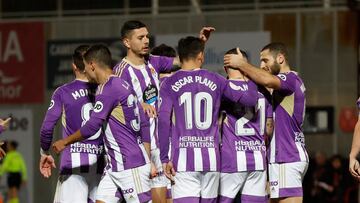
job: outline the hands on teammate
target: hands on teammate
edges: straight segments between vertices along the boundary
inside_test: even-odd
[[[229,66],[234,68],[238,68],[242,66],[245,63],[247,63],[246,60],[240,51],[240,50],[237,46],[237,54],[226,54],[224,57],[224,66]]]
[[[207,42],[210,36],[211,32],[215,31],[215,28],[213,27],[203,27],[200,32],[199,35],[199,37],[202,41]]]
[[[65,141],[61,139],[59,140],[54,143],[53,142],[52,149],[53,149],[55,153],[59,154],[66,146]]]
[[[151,166],[150,179],[155,178],[153,177],[157,177],[158,173],[157,169],[154,163],[152,162],[151,161]]]
[[[4,120],[2,119],[0,119],[0,124],[4,129],[4,130],[8,129],[8,128],[10,124],[11,117],[8,117],[8,118]]]
[[[175,170],[173,166],[173,164],[170,160],[168,163],[163,163],[163,170],[166,177],[170,180],[173,185],[174,183],[174,178],[172,178],[176,175]]]
[[[356,181],[359,181],[360,183],[360,166],[359,161],[355,158],[357,157],[350,157],[349,160],[349,170],[352,176],[358,180]]]
[[[141,104],[144,111],[150,118],[156,118],[157,116],[157,112],[154,106],[151,105],[143,102]]]
[[[55,162],[52,156],[51,155],[47,155],[43,154],[45,155],[41,155],[40,162],[39,166],[40,172],[45,178],[49,178],[51,175],[52,168],[56,168]]]

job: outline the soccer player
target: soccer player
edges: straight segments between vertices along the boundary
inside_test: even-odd
[[[263,48],[260,54],[262,67],[266,66],[271,70],[271,74],[264,70],[254,67],[245,60],[239,50],[237,54],[229,54],[224,56],[224,65],[239,68],[252,80],[261,85],[274,89],[272,94],[274,117],[274,132],[270,144],[270,159],[269,168],[270,196],[273,202],[302,202],[303,191],[302,188],[302,181],[307,170],[309,159],[305,147],[305,138],[302,131],[302,127],[305,111],[305,87],[303,82],[296,72],[291,71],[288,60],[288,52],[286,46],[281,43],[270,43]]]
[[[85,67],[83,61],[83,55],[89,47],[88,45],[81,45],[74,50],[72,68],[76,79],[56,89],[52,96],[50,105],[44,119],[40,132],[41,153],[40,164],[40,171],[43,176],[47,178],[51,176],[51,170],[56,167],[53,157],[48,153],[50,148],[53,136],[53,131],[57,122],[61,116],[62,130],[62,137],[65,138],[72,134],[89,120],[91,111],[93,110],[94,96],[97,85],[89,83],[84,72]],[[95,201],[97,186],[100,180],[104,165],[104,152],[103,141],[101,135],[101,129],[99,128],[87,139],[70,145],[61,153],[60,168],[60,175],[58,180],[54,202],[72,202],[87,203],[88,200]]]
[[[178,51],[180,60],[182,64],[181,69],[165,80],[162,84],[160,91],[159,128],[159,136],[161,159],[165,173],[175,183],[172,188],[173,202],[216,202],[218,194],[220,164],[218,119],[221,99],[224,97],[247,106],[255,106],[258,99],[256,85],[252,83],[244,86],[240,86],[228,81],[220,75],[201,69],[204,59],[204,43],[200,38],[192,37],[187,37],[180,40],[178,44]],[[171,161],[168,155],[169,151],[169,137],[171,137]]]
[[[74,142],[86,139],[96,132],[100,127],[104,125],[105,131],[104,141],[107,158],[107,164],[105,172],[98,186],[97,203],[107,202],[106,203],[118,202],[118,198],[114,196],[114,190],[119,189],[125,201],[133,203],[142,202],[147,202],[151,199],[150,188],[150,165],[149,161],[150,153],[150,147],[147,151],[142,143],[138,141],[150,143],[149,123],[145,116],[144,112],[138,109],[138,102],[135,94],[130,85],[122,79],[112,74],[111,59],[111,54],[107,47],[103,45],[94,45],[84,54],[85,71],[90,80],[100,84],[97,91],[94,109],[88,122],[73,134],[54,143],[53,148],[56,152],[60,152],[67,146]]]
[[[355,126],[352,143],[351,151],[349,155],[349,170],[352,176],[355,177],[360,183],[360,165],[358,159],[357,161],[357,157],[360,151],[360,97],[357,101],[357,107],[359,111],[359,117],[357,122]]]
[[[172,72],[173,66],[179,64],[178,58],[159,56],[149,55],[149,33],[145,24],[139,21],[127,21],[122,25],[121,34],[122,41],[127,49],[127,55],[118,65],[114,67],[114,73],[129,83],[135,91],[136,95],[140,102],[143,109],[150,118],[151,152],[151,159],[153,171],[157,172],[157,176],[151,179],[152,196],[154,202],[166,202],[166,188],[168,181],[162,171],[162,167],[159,154],[156,125],[157,127],[157,114],[159,82],[159,72]],[[213,28],[205,27],[200,31],[200,35],[205,42],[209,37],[210,32],[214,30]]]
[[[241,203],[248,203],[259,202],[267,203],[266,182],[267,184],[265,135],[266,123],[266,119],[272,119],[272,108],[263,95],[259,92],[259,96],[256,107],[246,107],[225,99],[221,102],[222,109],[225,113],[225,117],[222,124],[222,144],[220,153],[221,155],[221,171],[219,197],[219,202],[224,203],[231,203],[240,191],[241,197]],[[224,67],[230,81],[237,86],[245,88],[249,81],[239,70],[232,67]],[[237,54],[236,48],[226,51],[226,54]],[[245,52],[241,52],[247,61],[247,56]]]

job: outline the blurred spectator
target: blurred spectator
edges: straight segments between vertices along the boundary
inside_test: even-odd
[[[25,184],[27,179],[27,172],[25,163],[23,158],[21,154],[17,151],[16,151],[18,144],[16,141],[7,141],[5,147],[6,145],[6,150],[7,154],[4,159],[2,164],[0,167],[0,176],[3,176],[5,172],[6,174],[7,172],[8,196],[8,202],[11,203],[19,203],[18,193],[20,188],[20,186]]]
[[[321,152],[317,152],[314,156],[310,156],[310,167],[306,176],[303,183],[304,193],[304,203],[358,203],[358,185],[354,179],[352,179],[345,166],[348,160],[344,160],[342,156],[338,155],[334,155],[330,160],[327,159],[325,154]]]

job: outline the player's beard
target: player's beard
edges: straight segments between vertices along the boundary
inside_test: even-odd
[[[275,61],[274,60],[274,64],[270,67],[271,74],[276,75],[278,75],[280,72],[281,67],[280,64]]]

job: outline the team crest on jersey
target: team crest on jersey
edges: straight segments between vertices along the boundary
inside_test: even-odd
[[[55,103],[54,100],[51,100],[50,104],[48,108],[48,110],[52,109]]]
[[[278,74],[278,76],[281,80],[286,81],[287,78],[286,75],[282,74]]]
[[[103,103],[101,101],[97,101],[95,104],[94,108],[94,112],[97,113],[101,112],[103,108]]]

